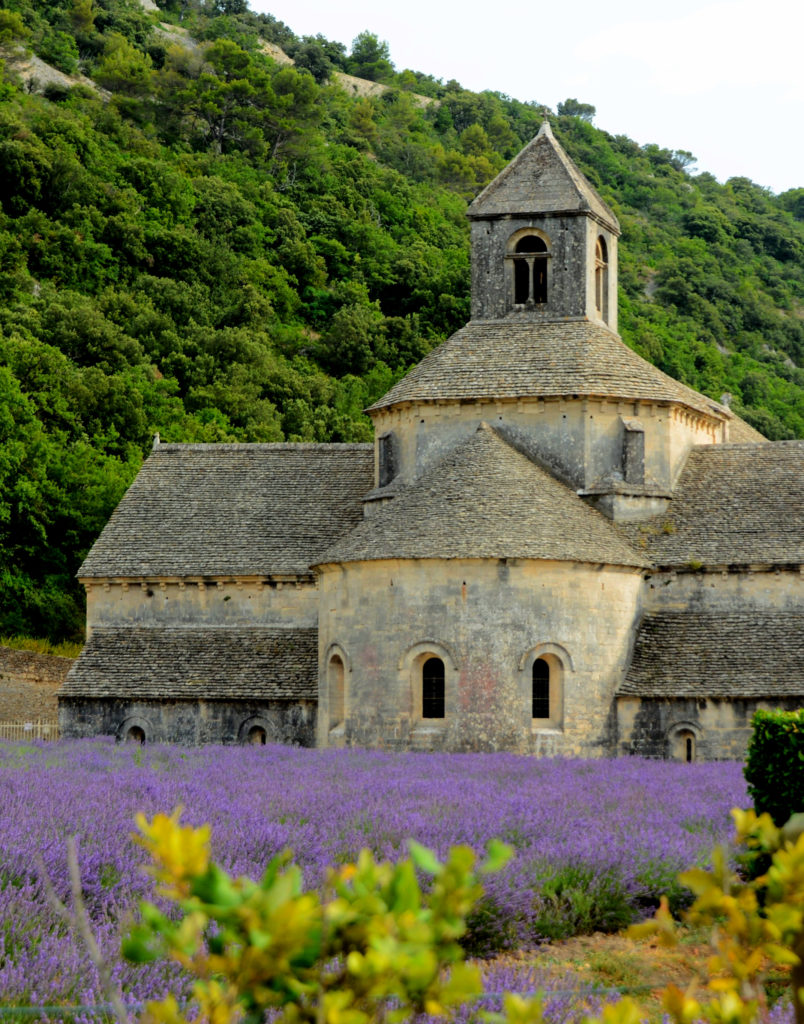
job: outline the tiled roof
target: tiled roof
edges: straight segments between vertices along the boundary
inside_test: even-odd
[[[373,487],[373,446],[366,444],[163,444],[156,446],[80,568],[78,577],[177,576],[213,576],[307,574],[310,565],[331,543],[362,519],[362,496]]]
[[[642,550],[659,566],[757,564],[792,564],[804,562],[804,441],[776,442],[700,446],[691,450],[667,512],[645,523],[623,524],[620,528],[634,546]]]
[[[398,489],[396,496],[329,549],[319,561],[323,563],[399,558],[530,558],[641,566],[649,564],[624,541],[609,521],[584,503],[576,494],[507,443],[489,425],[481,424],[477,431],[410,486]]]
[[[752,426],[744,420],[738,416],[734,414],[729,426],[729,438],[731,443],[757,443],[766,442],[768,439]]]
[[[219,699],[317,698],[318,637],[316,628],[199,627],[191,628],[105,626],[94,628],[80,656],[59,692],[59,696],[76,697]]]
[[[476,198],[469,207],[468,214],[470,218],[584,211],[592,213],[619,234],[617,218],[562,148],[553,135],[549,123],[545,121],[537,135]]]
[[[737,613],[676,612],[646,615],[641,623],[631,665],[618,694],[648,697],[762,697],[804,696],[804,612],[758,611],[747,610]]]
[[[485,400],[569,396],[609,396],[626,400],[650,400],[681,403],[696,410],[728,420],[731,415],[723,406],[672,379],[636,354],[603,325],[583,320],[542,323],[515,313],[501,320],[473,320],[431,352],[384,396],[370,408],[379,409],[403,402],[450,400]]]

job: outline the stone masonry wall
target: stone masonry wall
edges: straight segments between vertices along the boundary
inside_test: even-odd
[[[691,445],[717,442],[714,424],[704,424],[701,418],[687,422],[666,406],[646,402],[597,399],[527,399],[518,401],[479,401],[475,403],[428,403],[380,410],[374,413],[376,435],[391,431],[396,438],[399,479],[408,483],[429,470],[452,449],[476,431],[482,421],[523,442],[575,488],[587,488],[622,474],[623,417],[638,417],[645,431],[644,469],[646,482],[670,490]]]
[[[330,663],[335,655],[344,666],[344,724],[331,735],[330,695],[325,682],[319,693],[319,745],[357,744],[403,749],[500,750],[578,756],[598,756],[614,754],[614,693],[624,673],[638,611],[641,577],[638,570],[621,570],[581,564],[526,560],[368,561],[324,570],[321,577],[320,678],[327,682]],[[531,717],[531,671],[534,658],[547,656],[560,672],[563,703],[557,720],[547,723]],[[423,719],[421,704],[421,665],[430,656],[444,660],[446,713],[444,720]]]
[[[757,709],[796,710],[802,703],[798,698],[785,698],[774,700],[697,698],[655,699],[630,697],[618,698],[619,754],[686,760],[686,749],[678,741],[679,737],[690,736],[693,743],[693,760],[744,760],[752,732],[751,719]]]
[[[266,582],[234,580],[205,581],[162,580],[156,578],[146,581],[92,581],[85,584],[87,592],[87,630],[99,625],[163,626],[211,625],[215,626],[284,625],[293,624],[303,627],[315,627],[317,620],[317,589],[313,582]]]
[[[263,730],[268,743],[283,743],[302,746],[314,746],[315,740],[316,705],[313,701],[251,700],[168,700],[83,699],[70,697],[61,700],[61,716],[62,737],[79,738],[107,735],[124,741],[130,729],[140,729],[147,743],[173,743],[187,745],[214,743],[234,744],[248,741],[249,731],[255,727]]]
[[[57,717],[57,702],[56,695],[75,659],[69,658],[4,647],[0,647],[0,721],[55,721]]]

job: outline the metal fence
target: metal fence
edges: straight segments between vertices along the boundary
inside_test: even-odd
[[[0,741],[5,740],[21,741],[30,740],[57,740],[59,736],[59,729],[57,721],[38,721],[0,721]]]

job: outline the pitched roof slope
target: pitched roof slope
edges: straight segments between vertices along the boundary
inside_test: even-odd
[[[767,438],[747,422],[737,415],[733,414],[733,418],[730,422],[729,431],[729,439],[733,443],[767,442]]]
[[[473,201],[468,210],[468,217],[475,218],[509,215],[524,215],[580,211],[592,213],[619,234],[618,219],[570,158],[554,137],[549,123],[545,120],[536,136]]]
[[[804,441],[775,442],[700,446],[691,450],[668,509],[663,515],[647,523],[622,525],[621,529],[634,545],[643,549],[658,566],[752,564],[792,564],[804,562]]]
[[[639,566],[649,564],[625,542],[604,516],[587,506],[577,495],[507,443],[485,423],[419,480],[397,492],[397,496],[328,550],[318,563],[402,558],[406,559],[503,558],[516,557]]]
[[[631,665],[618,694],[648,697],[762,697],[804,696],[804,612],[775,612],[748,609],[739,613],[668,612],[646,615],[640,626]]]
[[[429,354],[371,408],[378,409],[409,401],[509,399],[582,395],[678,402],[694,409],[726,419],[732,416],[724,407],[674,380],[632,351],[618,337],[601,324],[584,321],[541,323],[514,317],[497,320],[472,320]]]
[[[59,692],[60,697],[175,699],[317,699],[318,629],[243,627],[213,627],[187,628],[114,626],[94,628],[80,656]]]
[[[215,576],[305,574],[324,549],[362,519],[362,495],[373,487],[373,446],[365,444],[162,444],[155,447],[80,568],[78,577],[179,576]]]

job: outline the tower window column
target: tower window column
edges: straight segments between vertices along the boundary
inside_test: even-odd
[[[517,241],[513,252],[509,252],[508,259],[513,265],[513,300],[515,306],[530,309],[547,302],[547,263],[549,256],[549,250],[544,240],[537,235],[527,235]]]

